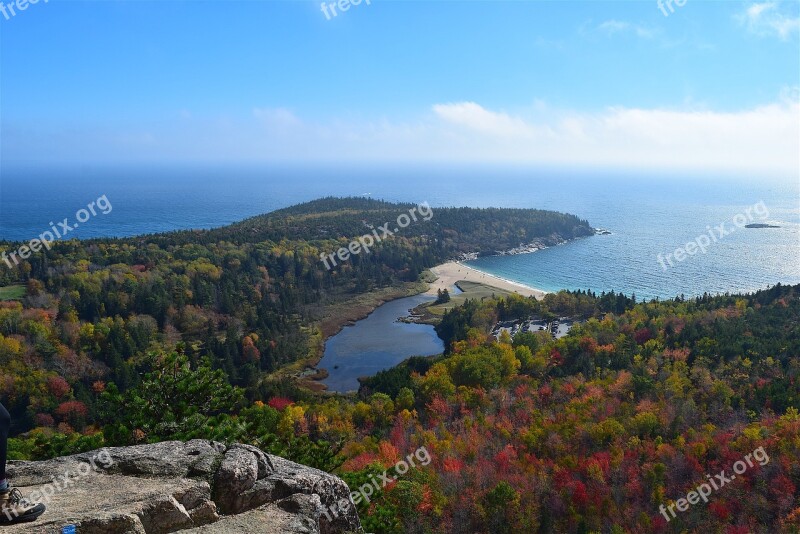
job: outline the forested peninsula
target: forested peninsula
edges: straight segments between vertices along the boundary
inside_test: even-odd
[[[195,366],[202,361],[223,374],[226,383],[243,389],[249,402],[296,390],[295,380],[287,379],[320,356],[323,339],[386,300],[425,290],[419,276],[428,268],[465,253],[511,248],[534,240],[564,240],[593,234],[588,223],[572,215],[531,209],[434,208],[397,229],[397,218],[420,206],[360,198],[325,198],[258,216],[219,229],[184,231],[127,238],[58,241],[11,268],[0,264],[0,387],[9,399],[16,433],[43,426],[78,431],[99,421],[96,396],[111,382],[122,392],[137,385],[148,366],[147,353],[181,350]],[[387,225],[392,234],[329,270],[320,259],[365,235],[382,236],[376,229]],[[0,249],[15,250],[18,244],[0,242]]]

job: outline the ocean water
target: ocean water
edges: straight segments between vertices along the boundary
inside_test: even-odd
[[[80,238],[117,237],[192,228],[211,228],[322,196],[367,195],[392,201],[429,202],[432,206],[529,207],[570,212],[611,231],[611,235],[590,237],[532,254],[479,259],[469,264],[492,274],[551,291],[563,288],[622,291],[646,298],[757,290],[776,283],[800,283],[800,183],[734,179],[711,176],[626,175],[600,172],[480,167],[401,166],[352,169],[343,167],[208,167],[204,168],[150,167],[24,170],[4,168],[0,180],[0,240],[28,241],[50,228],[50,222],[75,221],[76,212],[104,194],[112,208],[109,214],[91,216],[68,236]],[[658,260],[706,234],[724,222],[727,234],[700,252],[672,265]],[[773,229],[739,229],[732,223],[737,215],[745,216],[750,207],[753,222],[768,222],[781,226]],[[757,205],[765,207],[768,217],[761,218]]]
[[[720,194],[721,198],[672,198],[668,196],[646,195],[636,199],[620,199],[614,204],[611,198],[603,205],[616,207],[607,210],[600,204],[586,205],[580,213],[594,225],[611,230],[611,235],[599,235],[525,255],[480,258],[467,264],[482,271],[548,291],[566,289],[591,289],[598,292],[611,289],[644,298],[670,298],[680,295],[692,296],[704,293],[747,292],[765,288],[778,283],[800,283],[800,221],[798,217],[798,199],[769,189]],[[769,223],[780,228],[752,229],[740,227],[752,223]],[[694,252],[676,258],[677,248]]]

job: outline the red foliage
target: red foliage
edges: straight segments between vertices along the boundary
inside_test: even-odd
[[[574,481],[573,486],[572,501],[575,506],[580,508],[584,508],[588,502],[589,496],[586,487],[584,483],[580,481]]]
[[[551,386],[548,384],[544,384],[539,388],[538,393],[539,398],[542,403],[545,404],[550,400],[553,391]]]
[[[37,427],[52,427],[55,425],[55,421],[53,417],[49,414],[41,413],[35,414],[34,420]]]
[[[514,388],[514,396],[520,398],[518,397],[523,397],[528,395],[530,390],[529,384],[523,383],[518,385]]]
[[[390,443],[386,441],[381,441],[379,445],[379,454],[385,466],[397,463],[400,458],[399,451]]]
[[[283,411],[287,407],[295,403],[292,400],[284,397],[272,397],[267,403],[267,405],[279,411]]]
[[[568,487],[572,480],[572,475],[565,469],[559,469],[553,473],[553,478],[554,486],[558,490]]]
[[[433,495],[431,490],[429,486],[425,484],[423,492],[422,498],[417,510],[421,513],[427,513],[433,509]]]
[[[652,527],[654,532],[661,532],[665,531],[668,524],[666,520],[663,516],[659,515],[651,518]]]
[[[721,521],[727,521],[731,514],[730,509],[724,501],[717,501],[709,504],[709,510]]]
[[[243,337],[242,346],[243,363],[256,363],[260,362],[261,353],[255,345],[253,339],[249,336]]]
[[[449,473],[453,473],[460,472],[464,469],[465,463],[459,459],[448,457],[443,460],[443,468],[444,472]]]
[[[596,340],[588,336],[584,336],[579,343],[581,350],[590,354],[594,354],[597,349],[598,345]]]
[[[611,456],[609,452],[605,451],[601,451],[594,454],[591,459],[587,462],[587,466],[592,465],[597,465],[605,477],[609,477],[611,466]]]
[[[445,419],[449,419],[451,415],[451,410],[450,406],[444,398],[437,396],[431,400],[431,402],[426,406],[428,413],[432,416],[438,416]]]
[[[364,452],[345,462],[342,467],[345,471],[358,471],[377,461],[379,457],[374,453],[368,452]]]
[[[634,339],[638,345],[643,345],[649,340],[653,338],[653,334],[649,328],[642,328],[637,330],[634,335]]]
[[[638,477],[638,473],[636,473],[636,478],[627,480],[624,485],[626,493],[631,500],[634,501],[642,495],[644,488]]]
[[[85,417],[88,413],[88,409],[83,402],[73,400],[62,403],[56,408],[55,413],[58,417],[64,419],[71,416]]]
[[[501,451],[495,455],[494,459],[498,472],[502,473],[506,473],[510,471],[517,457],[517,454],[515,448],[509,444]]]
[[[43,323],[49,325],[51,324],[55,313],[48,310],[40,309],[27,309],[23,311],[23,317],[25,320],[29,320]]]
[[[688,348],[681,348],[679,349],[668,349],[664,350],[663,354],[666,358],[677,361],[687,361],[690,351]]]
[[[395,422],[389,436],[390,442],[399,450],[406,450],[410,447],[408,445],[409,441],[408,439],[409,431],[408,426],[403,419],[398,417]]]
[[[63,398],[70,390],[70,385],[66,380],[59,376],[52,376],[47,379],[47,387],[49,392],[58,399]]]

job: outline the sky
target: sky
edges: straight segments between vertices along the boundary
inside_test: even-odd
[[[6,9],[0,16],[0,166],[162,163],[195,164],[262,163],[482,163],[744,174],[800,180],[800,1],[676,0],[582,1],[441,1],[363,0],[343,11],[331,1],[312,1],[41,0],[11,14],[6,0],[0,0]]]

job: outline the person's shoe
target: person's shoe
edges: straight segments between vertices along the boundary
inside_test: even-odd
[[[45,512],[46,508],[44,504],[40,503],[33,503],[24,498],[19,490],[14,487],[4,491],[0,491],[0,524],[9,524],[23,522],[34,521]]]

